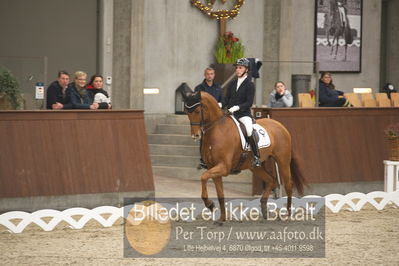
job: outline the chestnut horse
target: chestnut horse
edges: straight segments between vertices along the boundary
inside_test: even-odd
[[[211,95],[205,92],[198,92],[194,93],[187,87],[181,91],[185,104],[185,109],[188,115],[191,127],[191,134],[194,139],[202,138],[201,156],[209,168],[201,175],[202,192],[201,196],[206,207],[212,211],[215,206],[213,202],[208,198],[207,183],[208,179],[213,179],[216,189],[221,212],[218,224],[224,222],[226,217],[222,177],[230,174],[238,165],[239,170],[249,169],[257,176],[262,178],[266,185],[261,198],[261,209],[263,217],[266,218],[267,206],[267,202],[270,192],[277,187],[277,180],[268,173],[264,163],[269,157],[273,157],[278,165],[280,176],[287,195],[287,208],[290,215],[293,189],[293,184],[301,196],[303,193],[303,188],[305,181],[299,170],[298,166],[292,156],[291,137],[286,128],[280,123],[272,119],[260,119],[255,122],[267,130],[271,140],[271,144],[269,147],[260,149],[261,161],[263,162],[261,167],[252,168],[251,163],[253,157],[252,152],[248,152],[247,159],[240,164],[240,157],[245,152],[242,148],[240,140],[239,132],[234,121],[221,110],[216,101]]]

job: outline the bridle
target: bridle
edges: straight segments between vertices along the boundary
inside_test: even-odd
[[[198,102],[190,106],[189,107],[186,103],[185,106],[185,107],[188,113],[191,113],[197,108],[198,104],[200,108],[199,113],[200,111],[200,116],[201,118],[199,122],[191,122],[190,120],[190,126],[199,126],[201,130],[202,135],[205,135],[206,132],[212,128],[220,121],[226,117],[226,115],[224,115],[220,116],[217,120],[210,123],[205,123],[204,119],[203,108],[201,101]]]

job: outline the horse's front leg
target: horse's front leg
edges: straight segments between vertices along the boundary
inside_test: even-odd
[[[333,37],[331,46],[330,55],[331,57],[333,55],[334,47],[334,43],[335,37]]]
[[[212,200],[209,199],[208,195],[207,186],[207,182],[210,178],[214,179],[214,182],[216,187],[218,198],[220,204],[221,214],[219,221],[224,222],[225,220],[225,212],[224,197],[222,180],[222,176],[228,175],[227,174],[227,167],[223,164],[219,164],[214,167],[210,169],[203,173],[201,177],[202,191],[201,197],[204,202],[205,206],[211,210],[212,211],[213,210],[215,206]]]
[[[326,37],[328,46],[331,46],[330,37],[330,33],[329,35],[331,27],[330,26],[326,26]]]
[[[339,47],[339,38],[338,36],[336,43],[336,48],[335,52],[334,61],[337,57],[337,55]]]
[[[224,222],[226,221],[226,212],[224,195],[223,182],[221,175],[220,177],[214,178],[213,179],[216,188],[221,214],[219,219],[216,223],[220,225]]]

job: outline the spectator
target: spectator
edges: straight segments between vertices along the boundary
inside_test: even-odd
[[[353,105],[344,97],[344,93],[341,91],[335,89],[335,85],[333,84],[331,74],[328,72],[322,72],[321,77],[319,81],[319,106],[322,107],[352,107]]]
[[[285,84],[281,81],[277,81],[274,86],[274,90],[270,93],[269,98],[269,107],[292,107],[293,103],[293,97],[289,90],[287,90]]]
[[[100,104],[99,105],[99,109],[110,109],[112,108],[110,99],[107,92],[103,89],[103,77],[100,75],[98,75],[97,74],[92,76],[88,85],[87,86],[89,96],[92,102]]]
[[[71,109],[72,107],[71,103],[70,103],[66,93],[66,89],[67,89],[70,78],[70,76],[68,72],[64,71],[59,71],[58,74],[57,80],[51,83],[47,89],[47,109]]]
[[[77,71],[76,73],[75,71],[75,78],[73,83],[69,84],[68,88],[67,89],[67,94],[70,99],[71,105],[72,103],[72,108],[77,109],[98,109],[99,105],[98,103],[93,103],[92,99],[89,96],[89,94],[86,88],[86,83],[87,75],[85,72],[81,71]]]
[[[205,69],[204,73],[204,77],[205,77],[202,83],[197,86],[196,85],[195,92],[199,91],[203,91],[208,93],[214,97],[218,103],[221,108],[222,103],[222,99],[223,93],[221,88],[219,84],[214,82],[215,76],[215,69],[209,67]]]

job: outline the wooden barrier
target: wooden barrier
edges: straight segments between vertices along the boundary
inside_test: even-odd
[[[155,191],[145,127],[143,110],[98,110],[94,111],[82,110],[64,111],[0,111],[0,198],[42,196],[119,192]]]
[[[390,123],[399,122],[399,108],[254,108],[255,118],[269,117],[281,122],[290,131],[292,138],[293,150],[298,154],[305,176],[309,183],[357,182],[362,181],[384,181],[384,169],[383,160],[387,158],[384,130]],[[261,194],[262,181],[254,177],[253,184],[253,194]]]

